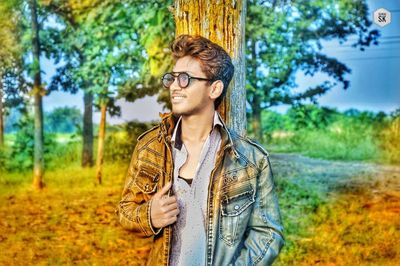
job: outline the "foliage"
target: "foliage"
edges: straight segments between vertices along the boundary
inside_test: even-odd
[[[123,97],[130,102],[148,95],[153,95],[158,92],[159,87],[149,83],[159,83],[159,79],[154,77],[153,73],[157,67],[167,63],[162,60],[166,57],[159,52],[166,38],[170,39],[169,35],[155,34],[154,32],[161,33],[160,29],[166,20],[166,4],[130,0],[122,2],[113,0],[103,1],[82,2],[70,1],[61,2],[48,0],[45,5],[48,10],[57,14],[58,22],[62,26],[60,31],[52,32],[51,36],[56,48],[54,54],[57,62],[64,61],[65,63],[57,69],[57,73],[53,78],[50,88],[52,90],[73,88],[74,93],[80,88],[94,92],[97,107],[102,103],[108,104],[108,110],[111,115],[116,115],[120,112],[119,107],[115,105],[116,97]]]
[[[400,164],[400,109],[398,109],[392,113],[390,122],[386,123],[382,130],[378,136],[380,140],[379,144],[381,149],[385,151],[383,155],[385,161],[396,164]]]
[[[0,147],[0,173],[2,173],[6,171],[7,170],[6,166],[9,156],[7,153],[7,151],[5,147]]]
[[[0,51],[0,73],[3,74],[7,68],[12,68],[18,60],[18,56],[20,52],[21,47],[19,43],[18,36],[20,23],[19,16],[20,15],[17,11],[18,1],[16,0],[9,1],[0,1],[0,44],[1,42]]]
[[[45,125],[45,131],[51,133],[73,133],[77,131],[81,127],[82,119],[82,115],[79,109],[75,107],[69,107],[58,107],[51,111],[52,112],[45,113],[45,119],[44,117]]]
[[[360,111],[353,109],[347,110],[343,112],[339,112],[335,109],[316,106],[318,105],[298,105],[289,109],[286,114],[281,114],[267,110],[262,113],[263,124],[263,132],[266,146],[276,152],[299,152],[308,156],[319,158],[341,160],[365,160],[390,163],[396,163],[399,157],[398,140],[398,121],[395,115],[389,116],[382,112],[375,113],[367,111]]]
[[[307,129],[321,129],[325,128],[335,120],[335,116],[339,114],[335,109],[324,107],[319,107],[315,105],[307,104],[309,105],[298,105],[293,107],[288,110],[287,115],[289,119],[289,127],[294,130]]]
[[[5,133],[15,133],[17,130],[16,124],[21,117],[22,115],[21,111],[20,111],[16,108],[11,108],[8,110],[8,114],[5,117],[5,127],[4,129]]]
[[[155,123],[144,123],[136,121],[132,121],[121,125],[117,125],[110,128],[109,133],[106,139],[106,149],[105,156],[107,161],[113,161],[111,162],[119,161],[129,163],[133,150],[137,142],[137,139],[141,134],[155,125]]]
[[[22,104],[24,103],[24,94],[27,90],[27,85],[23,77],[22,54],[22,45],[20,44],[21,32],[21,20],[20,11],[18,10],[19,0],[12,0],[10,1],[1,1],[0,4],[0,67],[0,99],[3,103],[3,110],[0,110],[0,115],[7,114],[13,106],[22,108]]]
[[[34,142],[34,125],[32,116],[24,115],[18,122],[16,126],[18,129],[15,140],[14,144],[13,144],[7,168],[11,171],[25,171],[32,168],[33,164]]]
[[[16,125],[17,129],[16,135],[5,164],[5,169],[12,172],[25,172],[33,168],[34,142],[34,126],[33,117],[28,114],[24,114],[20,119]],[[57,158],[58,154],[53,151],[57,150],[57,143],[54,134],[44,134],[44,156],[46,164],[50,162],[53,158]]]
[[[346,74],[350,73],[350,69],[346,65],[334,58],[330,58],[322,52],[322,41],[336,39],[343,43],[351,35],[357,35],[357,41],[352,45],[362,50],[371,44],[377,44],[378,31],[374,30],[368,31],[371,24],[368,13],[368,7],[365,0],[317,1],[268,1],[250,0],[248,4],[248,11],[246,23],[246,57],[247,99],[252,113],[255,133],[259,137],[261,120],[260,115],[262,109],[281,104],[297,104],[306,100],[316,102],[316,98],[331,89],[339,82],[345,90],[349,87],[349,83],[346,79]],[[331,78],[316,86],[303,89],[299,92],[292,89],[297,87],[295,77],[300,71],[307,75],[312,76],[316,73],[326,73]]]

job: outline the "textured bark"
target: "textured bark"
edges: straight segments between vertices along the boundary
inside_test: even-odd
[[[3,103],[3,89],[2,78],[0,74],[0,147],[4,145],[4,125]]]
[[[246,1],[228,0],[176,0],[172,10],[174,14],[176,27],[176,36],[183,34],[200,35],[207,38],[223,47],[231,55],[235,69],[235,74],[227,92],[226,98],[220,106],[219,111],[229,127],[233,128],[238,134],[244,135],[246,130],[246,108],[245,73],[245,48],[244,44],[245,30]]]
[[[252,114],[252,127],[254,134],[255,138],[260,141],[263,141],[262,125],[261,112],[262,114],[261,104],[259,99],[255,94],[250,101],[250,104],[253,111]],[[249,62],[251,70],[249,74],[250,81],[250,85],[251,85],[256,88],[257,87],[256,80],[257,80],[256,75],[257,68],[256,49],[256,44],[253,40],[253,42],[251,42],[250,48],[251,60],[249,60]]]
[[[84,91],[84,104],[83,127],[83,137],[82,160],[82,167],[89,167],[93,166],[93,122],[92,118],[93,114],[93,96],[92,92]]]
[[[33,93],[34,95],[34,120],[35,124],[34,141],[34,173],[33,184],[36,189],[41,189],[44,185],[43,181],[44,171],[43,136],[43,117],[42,98],[43,90],[41,82],[40,69],[40,50],[39,27],[37,17],[37,5],[35,0],[30,0],[29,3],[31,11],[32,42],[33,59],[37,64],[34,75]]]
[[[98,184],[102,184],[102,170],[104,155],[105,132],[106,130],[106,117],[107,105],[102,103],[101,108],[101,119],[99,127],[98,146],[97,156],[96,161],[96,177]]]

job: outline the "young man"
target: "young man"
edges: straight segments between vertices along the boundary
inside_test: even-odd
[[[146,265],[270,265],[278,254],[283,244],[281,221],[268,154],[262,147],[228,129],[216,111],[224,96],[233,75],[234,69],[230,57],[221,47],[205,38],[196,36],[182,35],[177,38],[170,47],[175,61],[173,71],[164,75],[162,79],[163,84],[170,92],[173,113],[164,115],[159,125],[141,135],[133,153],[119,207],[119,217],[121,225],[133,231],[138,237],[153,237],[152,247]]]

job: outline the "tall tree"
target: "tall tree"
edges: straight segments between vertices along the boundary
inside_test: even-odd
[[[235,68],[235,74],[232,83],[228,89],[225,101],[221,105],[219,110],[229,126],[236,130],[239,134],[244,135],[246,128],[246,114],[245,103],[246,103],[244,50],[245,46],[244,39],[245,35],[244,31],[246,14],[246,1],[214,0],[175,0],[173,9],[172,10],[174,15],[176,27],[176,35],[187,34],[200,35],[209,39],[222,46],[232,57]]]
[[[316,97],[325,93],[339,83],[346,89],[350,85],[345,76],[351,71],[346,65],[334,58],[330,58],[322,52],[322,41],[336,39],[342,42],[347,40],[348,36],[356,35],[358,39],[353,46],[363,49],[376,41],[379,34],[376,30],[368,31],[371,22],[368,18],[368,7],[365,0],[313,1],[276,1],[248,0],[248,14],[246,23],[247,97],[252,116],[252,129],[258,139],[262,139],[261,113],[263,109],[280,104],[294,104],[307,100],[316,101]],[[308,76],[320,72],[327,74],[331,78],[314,87],[306,88],[302,93],[296,93],[292,89],[296,87],[295,76],[299,71],[303,71]]]
[[[122,2],[113,0],[103,1],[63,1],[51,0],[47,3],[49,8],[65,21],[61,40],[63,44],[63,60],[66,64],[58,69],[58,73],[50,87],[68,87],[70,80],[74,83],[76,87],[84,89],[85,112],[84,117],[84,134],[83,165],[90,161],[86,147],[93,142],[85,141],[85,136],[89,135],[85,129],[91,120],[90,116],[92,108],[90,104],[94,101],[95,105],[102,113],[100,122],[96,174],[98,181],[101,182],[102,162],[107,112],[112,115],[119,113],[118,107],[114,104],[117,96],[132,101],[145,96],[155,94],[160,87],[155,85],[159,79],[145,72],[158,64],[147,64],[143,67],[146,57],[143,53],[143,46],[151,52],[152,47],[158,47],[152,40],[141,36],[149,32],[148,23],[163,22],[162,17],[157,16],[155,21],[150,13],[154,11],[151,7],[153,3],[132,0]],[[143,10],[150,10],[144,13]],[[155,57],[160,60],[159,56]]]
[[[111,0],[102,2],[98,7],[90,9],[87,16],[80,25],[80,37],[79,42],[84,43],[84,56],[85,60],[79,69],[79,73],[83,79],[90,80],[90,88],[95,98],[95,105],[101,112],[101,117],[99,129],[98,148],[98,152],[96,160],[96,178],[99,184],[102,180],[102,169],[104,154],[104,145],[106,130],[106,114],[114,115],[119,113],[119,107],[114,104],[118,95],[119,88],[123,88],[145,92],[148,90],[134,85],[138,83],[142,64],[145,60],[138,38],[137,30],[134,26],[139,16],[142,12],[139,5],[135,1],[129,2],[123,2]]]
[[[56,90],[61,90],[67,92],[75,93],[79,90],[83,91],[83,99],[84,107],[82,137],[82,154],[81,163],[82,167],[89,167],[93,166],[93,104],[94,99],[93,93],[90,89],[90,81],[85,78],[79,71],[85,60],[85,48],[81,35],[82,35],[81,26],[91,9],[96,8],[102,1],[67,1],[49,0],[44,3],[47,10],[56,15],[60,29],[56,31],[50,32],[49,38],[47,38],[49,46],[52,46],[53,50],[52,56],[58,64],[61,60],[65,63],[58,67],[49,86],[49,92]]]
[[[43,130],[43,115],[42,98],[45,94],[41,79],[40,58],[41,50],[40,46],[39,29],[37,6],[36,0],[29,0],[29,4],[31,16],[32,44],[33,66],[33,84],[32,93],[34,97],[34,118],[35,124],[34,143],[34,173],[33,184],[35,188],[40,189],[43,187],[44,165],[44,151],[43,147],[44,143]]]

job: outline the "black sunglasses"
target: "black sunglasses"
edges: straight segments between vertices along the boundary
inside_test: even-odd
[[[210,79],[195,77],[190,76],[188,73],[184,72],[175,72],[178,74],[172,73],[167,73],[163,75],[162,80],[161,78],[164,87],[166,88],[170,88],[170,87],[173,83],[175,80],[175,78],[178,78],[178,84],[180,88],[187,88],[189,85],[192,79],[207,81],[213,81]]]

